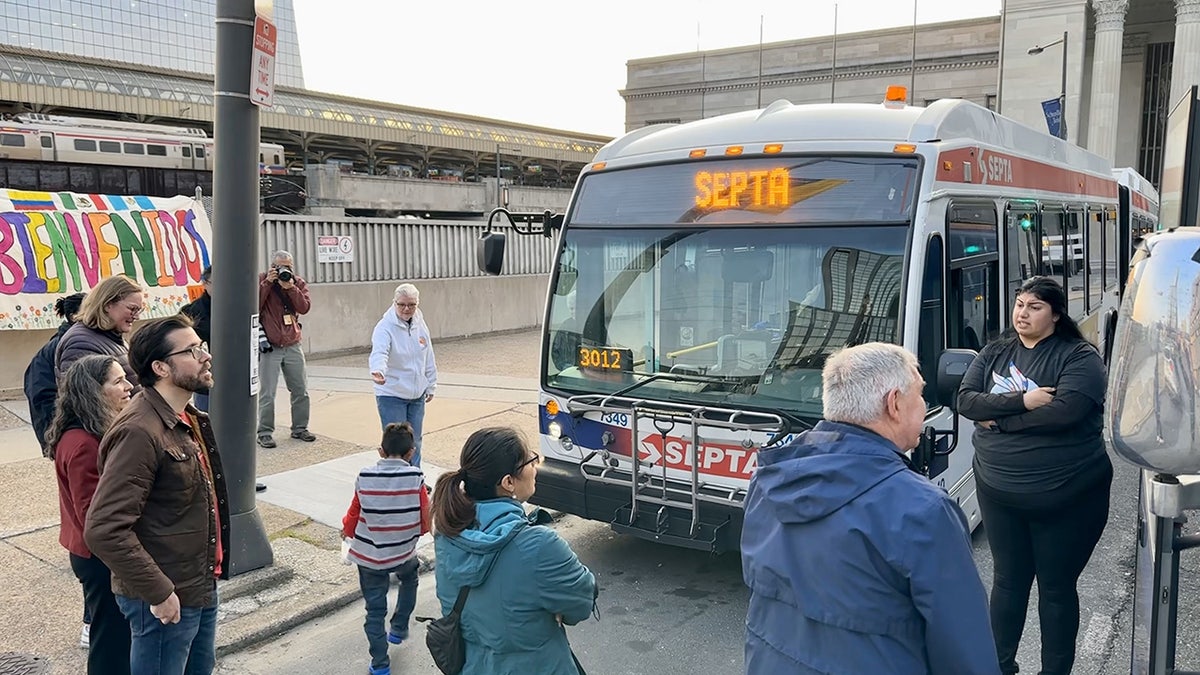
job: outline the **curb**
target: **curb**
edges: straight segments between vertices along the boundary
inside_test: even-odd
[[[293,614],[283,616],[262,626],[248,631],[228,643],[220,644],[221,624],[218,624],[218,642],[216,653],[219,658],[252,648],[312,620],[320,618],[361,599],[361,591],[357,583],[347,584],[324,599]],[[272,586],[288,582],[296,575],[291,568],[276,568],[258,575],[254,572],[248,573],[246,581],[233,585],[240,577],[224,582],[222,601],[255,594]],[[436,562],[433,543],[431,542],[417,550],[416,554],[419,561],[418,572],[422,577],[436,570]],[[558,522],[566,513],[543,508],[551,517],[552,522]],[[229,619],[226,624],[254,616],[254,613]],[[289,602],[290,598],[281,602]]]

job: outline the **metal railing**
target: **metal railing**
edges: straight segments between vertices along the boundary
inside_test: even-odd
[[[291,252],[302,275],[311,283],[394,281],[485,276],[476,266],[475,244],[487,227],[481,222],[385,219],[371,218],[265,215],[260,216],[260,257],[265,268],[273,251],[283,249]],[[553,240],[542,237],[517,236],[508,236],[503,275],[546,274],[551,270],[554,252]],[[322,263],[318,261],[317,240],[318,236],[349,236],[353,243],[353,262]]]

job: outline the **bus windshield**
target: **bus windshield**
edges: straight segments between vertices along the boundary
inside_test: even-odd
[[[828,355],[842,347],[870,341],[897,342],[902,298],[902,275],[908,226],[904,224],[831,224],[787,227],[771,226],[656,228],[566,227],[548,311],[544,385],[567,394],[630,392],[630,396],[695,404],[783,411],[815,419],[821,415],[821,370]]]

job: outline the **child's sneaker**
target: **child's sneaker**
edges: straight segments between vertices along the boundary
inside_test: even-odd
[[[386,665],[378,668],[373,667],[369,667],[368,674],[371,675],[391,675],[390,665]]]
[[[387,634],[387,641],[393,645],[397,645],[402,644],[405,638],[393,632],[389,631]]]
[[[81,630],[79,642],[79,647],[82,649],[90,649],[90,624],[84,623]]]

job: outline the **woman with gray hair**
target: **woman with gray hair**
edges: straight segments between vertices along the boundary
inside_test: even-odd
[[[114,355],[85,355],[75,361],[63,377],[55,414],[47,433],[49,456],[54,460],[58,486],[60,511],[60,544],[68,550],[71,568],[83,586],[85,604],[90,615],[88,673],[128,674],[130,670],[130,627],[117,605],[111,586],[111,575],[108,567],[97,557],[92,555],[83,538],[83,526],[99,480],[98,461],[100,440],[118,413],[128,404],[133,387],[128,380],[122,365]]]
[[[412,283],[403,283],[396,288],[392,305],[386,310],[374,329],[369,364],[382,425],[385,429],[388,424],[408,422],[412,426],[416,445],[416,451],[411,462],[412,466],[420,466],[421,440],[425,404],[433,398],[437,381],[437,370],[429,330],[419,309],[419,291]]]

